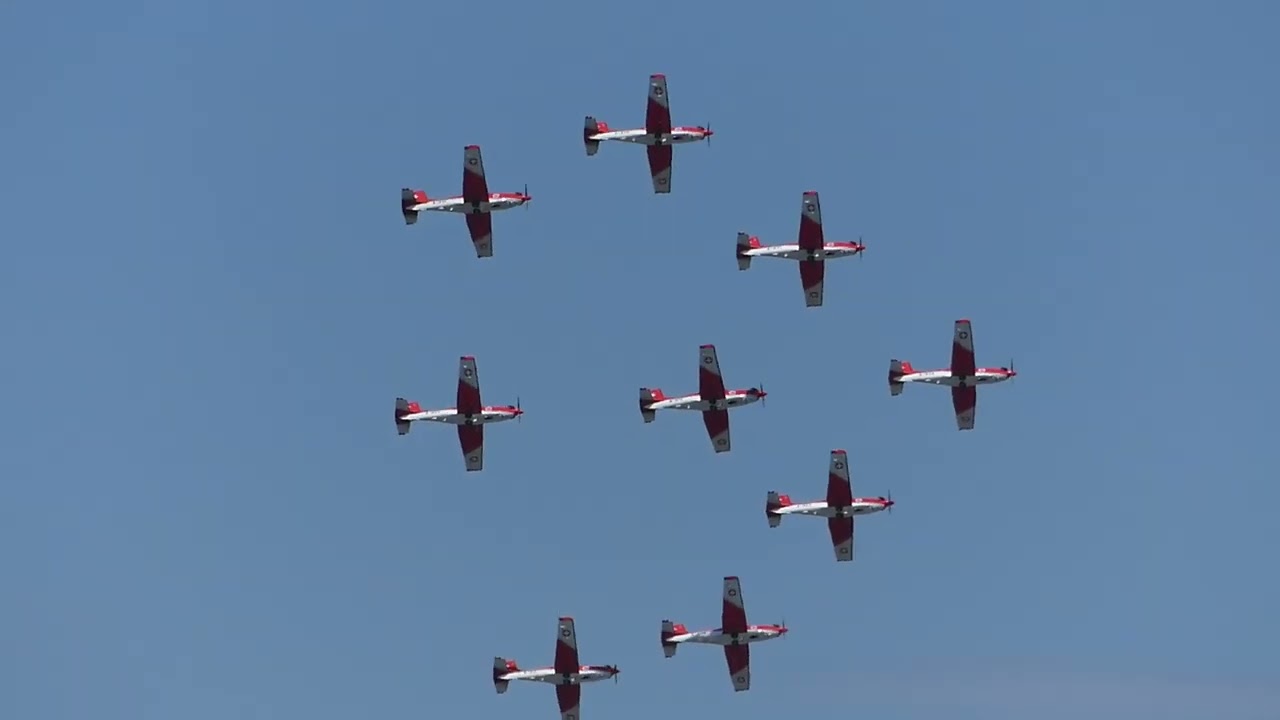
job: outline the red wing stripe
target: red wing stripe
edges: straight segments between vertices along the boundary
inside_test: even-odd
[[[704,423],[709,437],[714,444],[717,439],[724,436],[729,430],[729,415],[727,410],[710,410],[702,412]]]
[[[673,147],[669,145],[662,145],[660,146],[648,146],[646,150],[651,173],[651,177],[657,179],[666,175],[669,181],[669,171],[671,170],[673,162]]]
[[[559,674],[568,673],[576,673],[579,669],[579,658],[577,649],[562,640],[558,640],[556,646],[554,664],[555,672]]]
[[[487,184],[479,148],[474,146],[470,146],[466,149],[463,180],[463,200],[468,203],[476,203],[488,201],[490,195]]]
[[[953,407],[957,416],[973,410],[976,406],[976,399],[977,393],[975,387],[970,386],[966,387],[952,387]]]
[[[472,242],[476,245],[478,252],[488,250],[492,240],[492,215],[488,213],[465,215],[467,225]]]
[[[825,262],[820,260],[816,261],[803,260],[799,261],[801,282],[806,294],[810,291],[822,285],[824,277],[825,266]]]
[[[729,672],[731,676],[735,676],[749,668],[749,646],[744,644],[735,646],[731,645],[726,645],[724,649]]]
[[[833,546],[838,547],[852,538],[854,533],[854,519],[845,517],[847,518],[832,518],[828,519],[829,530]]]
[[[826,501],[830,507],[846,507],[852,504],[851,483],[835,473],[829,473]]]
[[[559,685],[555,686],[560,711],[562,714],[572,711],[580,705],[581,685],[574,684],[572,685]]]
[[[483,444],[483,425],[458,425],[458,434],[461,447],[464,456],[468,456],[482,448]]]

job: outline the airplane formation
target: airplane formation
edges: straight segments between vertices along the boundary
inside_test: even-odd
[[[825,518],[836,563],[854,560],[855,519],[893,509],[892,496],[854,497],[847,451],[830,450],[826,496],[820,500],[794,502],[788,494],[769,489],[764,511],[769,528],[778,528],[786,516]],[[523,414],[518,397],[514,405],[483,405],[475,356],[463,355],[459,360],[455,406],[425,410],[419,402],[399,397],[395,399],[395,423],[398,435],[406,435],[415,421],[455,425],[466,472],[478,472],[484,468],[485,425],[520,419]],[[754,258],[778,258],[797,262],[806,308],[823,307],[826,262],[864,254],[863,241],[826,241],[818,191],[802,192],[799,229],[794,244],[763,245],[757,236],[738,231],[735,252],[739,271],[749,270]],[[673,126],[666,75],[650,75],[644,128],[615,130],[593,116],[586,116],[582,139],[588,156],[596,156],[602,143],[612,141],[644,145],[647,155],[654,194],[671,193],[674,145],[707,140],[714,134],[709,126]],[[714,454],[732,451],[729,411],[763,401],[767,395],[762,385],[740,389],[727,389],[715,345],[700,345],[697,392],[668,396],[660,387],[640,387],[639,408],[643,424],[653,423],[659,411],[680,410],[700,412]],[[722,646],[729,677],[735,693],[751,688],[750,644],[784,637],[789,632],[785,624],[748,624],[740,578],[726,575],[723,579],[720,627],[693,631],[670,619],[661,620],[660,645],[665,657],[672,658],[683,643]],[[478,259],[494,257],[492,213],[526,205],[532,199],[528,192],[490,192],[479,145],[464,147],[462,195],[432,199],[423,189],[401,188],[401,209],[405,225],[415,225],[422,211],[462,213]],[[1018,375],[1012,367],[977,367],[970,319],[961,318],[954,323],[951,359],[948,368],[918,371],[906,360],[891,358],[888,377],[890,395],[896,397],[911,383],[946,386],[951,390],[955,421],[960,431],[975,429],[977,387],[1007,381]],[[618,665],[581,665],[574,618],[560,616],[552,666],[526,669],[504,656],[494,657],[492,680],[497,694],[505,693],[512,681],[542,682],[555,687],[562,720],[580,720],[581,685],[619,677]]]

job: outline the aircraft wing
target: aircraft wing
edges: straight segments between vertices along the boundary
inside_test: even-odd
[[[487,184],[480,147],[475,145],[465,147],[464,154],[464,171],[462,188],[464,201],[469,204],[487,203],[490,195]]]
[[[645,129],[646,133],[651,135],[671,133],[672,129],[666,78],[661,74],[652,74],[649,79],[649,92],[647,102]],[[669,145],[652,145],[647,147],[647,154],[655,193],[665,194],[670,192],[671,177],[673,157],[673,148]]]
[[[472,213],[465,216],[467,227],[478,258],[492,257],[493,253],[492,244],[492,215],[488,213]]]
[[[846,507],[852,504],[852,496],[850,474],[848,469],[847,452],[843,450],[834,450],[830,452],[829,475],[826,498],[827,506],[836,507]]]
[[[748,628],[739,577],[735,576],[725,576],[723,583],[723,598],[721,632],[729,634],[746,632]]]
[[[817,307],[823,305],[824,289],[825,261],[820,260],[811,260],[803,259],[799,261],[801,283],[805,294],[806,307]]]
[[[652,74],[649,79],[649,90],[646,114],[645,129],[647,134],[666,134],[671,132],[672,128],[667,87],[667,81],[664,74]]]
[[[955,322],[951,363],[950,370],[952,375],[963,376],[973,376],[976,372],[976,366],[970,320],[962,319]]]
[[[554,669],[557,674],[570,674],[579,672],[579,658],[576,640],[576,632],[574,620],[570,617],[560,617],[558,625],[558,634],[555,652]]]
[[[728,634],[746,632],[748,627],[739,577],[726,575],[723,586],[723,601],[721,631]],[[743,691],[748,689],[750,685],[749,660],[749,649],[747,644],[725,646],[725,656],[735,691]]]
[[[485,174],[481,152],[479,146],[466,146],[464,154],[463,200],[472,206],[466,215],[466,222],[477,256],[481,258],[492,256],[492,215],[481,208],[486,208],[490,195]]]
[[[824,239],[819,198],[819,194],[815,191],[808,191],[802,194],[802,214],[798,238],[799,249],[812,252],[821,251],[824,245]]]
[[[802,197],[802,212],[798,237],[799,249],[813,253],[820,253],[824,246],[824,241],[819,196],[816,191],[806,191]],[[801,280],[807,307],[817,307],[823,305],[825,264],[822,260],[802,259],[799,263]]]
[[[726,645],[724,650],[728,668],[735,692],[748,690],[750,686],[750,665],[749,645],[743,644],[741,645]]]
[[[971,385],[966,387],[951,387],[953,405],[959,430],[972,430],[975,425],[977,389]]]
[[[721,409],[703,411],[702,415],[707,432],[716,453],[728,452],[731,448],[731,442],[728,410]]]
[[[723,382],[717,353],[714,345],[707,344],[700,346],[700,356],[699,389],[700,399],[704,401],[721,400],[726,397],[725,387]]]
[[[851,516],[841,518],[828,518],[828,526],[837,561],[852,561],[854,554],[854,520]]]
[[[484,432],[483,425],[470,425],[460,424],[457,428],[460,444],[466,464],[466,471],[480,471],[483,467],[483,446]]]
[[[474,356],[464,356],[460,358],[456,406],[456,411],[461,414],[472,415],[480,413],[482,409],[476,362]]]
[[[559,685],[555,686],[557,698],[561,714],[561,720],[580,720],[580,709],[581,685],[572,684],[570,685]]]
[[[655,193],[662,194],[670,193],[673,159],[673,147],[669,145],[652,145],[647,147],[647,153],[653,186]]]

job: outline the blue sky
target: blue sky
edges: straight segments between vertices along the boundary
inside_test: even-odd
[[[551,662],[556,616],[576,616],[583,662],[619,664],[621,682],[586,687],[583,720],[853,713],[882,719],[1273,718],[1280,714],[1275,523],[1274,328],[1279,145],[1274,4],[1159,2],[814,3],[794,10],[714,2],[663,7],[492,2],[477,13],[420,3],[225,2],[9,3],[0,8],[3,281],[0,290],[6,330],[0,464],[0,716],[24,719],[557,718],[553,691],[535,684],[495,696],[488,673],[494,654],[534,666]],[[836,566],[821,522],[797,519],[771,531],[762,513],[767,489],[820,499],[829,450],[849,450],[857,494],[894,493],[895,511],[859,522],[857,561]],[[486,402],[523,401],[525,420],[489,428],[485,471],[466,474],[452,430],[424,425],[398,438],[390,416],[394,396],[449,406],[461,354],[476,355]],[[461,218],[431,215],[406,228],[395,206],[402,185],[456,194],[467,143],[480,143],[493,190],[531,189],[532,207],[495,216],[495,258],[476,260]],[[587,159],[579,135],[586,113],[622,128],[643,123],[646,76],[667,73],[675,123],[714,125],[715,143],[676,148],[672,195],[653,195],[642,149],[612,144]],[[731,253],[738,229],[777,243],[794,239],[802,190],[820,190],[828,239],[865,239],[866,257],[830,265],[823,309],[805,310],[794,264],[762,260],[740,274]],[[766,385],[769,403],[733,412],[734,451],[716,457],[695,414],[668,413],[644,426],[635,405],[639,385],[694,391],[698,344],[715,342],[729,386]],[[953,320],[972,317],[979,364],[1017,363],[1018,380],[980,391],[975,432],[957,433],[945,390],[916,386],[891,399],[884,381],[890,357],[945,367]],[[734,695],[719,650],[692,646],[666,661],[657,642],[662,617],[711,628],[719,622],[720,577],[741,575],[749,621],[789,623],[789,637],[753,648],[753,689]]]

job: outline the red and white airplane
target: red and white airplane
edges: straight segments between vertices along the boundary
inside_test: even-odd
[[[616,665],[580,665],[574,620],[570,617],[560,617],[558,627],[558,634],[553,667],[521,670],[515,661],[500,657],[494,657],[493,681],[497,694],[506,693],[510,681],[516,680],[548,683],[555,686],[562,720],[580,720],[579,708],[582,683],[593,682],[616,677],[620,672]]]
[[[461,196],[436,199],[429,198],[424,191],[407,188],[402,189],[402,213],[407,226],[417,223],[419,211],[434,211],[466,214],[467,226],[478,257],[483,258],[492,256],[492,212],[510,209],[523,205],[531,200],[526,186],[524,193],[491,193],[488,188],[480,147],[471,144],[464,149],[464,170]]]
[[[762,400],[767,394],[762,387],[726,391],[714,345],[700,345],[699,393],[675,397],[667,397],[660,388],[640,388],[640,409],[644,423],[654,422],[657,410],[690,410],[702,412],[704,423],[716,453],[728,452],[731,448],[728,410]]]
[[[778,638],[789,632],[785,625],[748,625],[746,617],[739,579],[735,576],[726,576],[724,580],[722,618],[721,627],[711,630],[689,632],[684,625],[663,619],[661,630],[661,643],[666,658],[673,657],[680,643],[697,643],[723,646],[730,676],[735,691],[747,691],[750,686],[750,660],[748,644]]]
[[[890,509],[895,503],[890,497],[853,497],[846,451],[841,449],[831,450],[826,500],[802,503],[793,503],[788,495],[780,495],[775,491],[768,491],[766,502],[766,514],[770,528],[777,528],[785,515],[806,515],[826,518],[837,561],[852,561],[854,556],[854,518],[859,515],[865,515]]]
[[[482,405],[475,358],[471,356],[460,357],[456,407],[443,409],[423,410],[419,403],[408,401],[401,397],[396,398],[395,409],[396,428],[399,435],[407,435],[413,421],[429,421],[456,425],[467,471],[480,471],[483,466],[484,425],[519,418],[523,413],[518,400],[516,406],[496,406]]]
[[[758,238],[739,231],[737,238],[736,256],[740,271],[749,270],[753,257],[773,257],[799,261],[800,278],[805,295],[807,307],[817,307],[823,305],[823,291],[826,260],[860,255],[866,248],[861,242],[826,242],[824,238],[819,197],[817,191],[806,191],[802,197],[802,211],[797,243],[768,246],[762,245]]]
[[[612,130],[604,123],[591,116],[585,117],[584,140],[587,156],[595,156],[602,141],[616,141],[646,145],[654,192],[658,194],[670,193],[673,153],[673,145],[709,139],[715,133],[708,127],[672,126],[666,77],[662,74],[652,74],[649,79],[649,90],[645,124],[644,128],[620,130]]]
[[[1010,367],[976,367],[970,320],[962,319],[955,321],[950,368],[917,372],[908,361],[891,359],[888,379],[891,397],[901,394],[906,384],[915,382],[947,386],[951,388],[954,409],[959,430],[970,430],[974,428],[978,385],[997,383],[1011,379],[1017,375],[1010,362]]]

